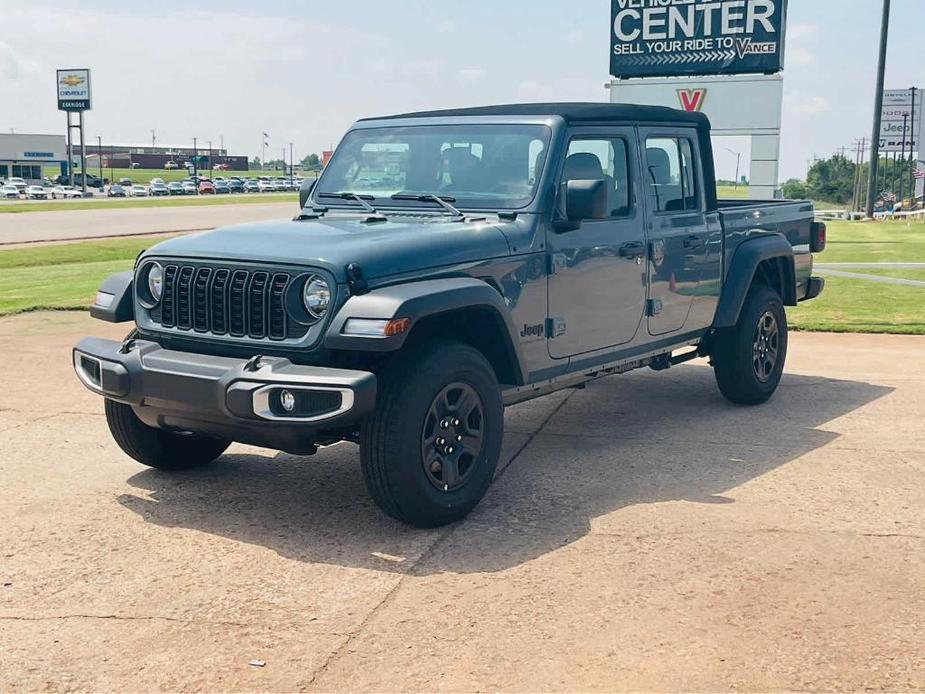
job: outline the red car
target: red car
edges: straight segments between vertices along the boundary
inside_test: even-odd
[[[215,190],[214,186],[212,182],[208,180],[203,180],[199,182],[198,190],[199,194],[214,194]]]

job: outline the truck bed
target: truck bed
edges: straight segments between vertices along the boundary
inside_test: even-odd
[[[811,275],[813,262],[810,250],[810,235],[814,214],[813,202],[805,200],[758,200],[720,199],[717,203],[721,222],[724,232],[724,278],[739,244],[747,239],[764,234],[778,233],[784,236],[793,247],[798,297],[804,293]]]

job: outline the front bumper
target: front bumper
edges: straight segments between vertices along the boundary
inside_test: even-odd
[[[316,442],[332,434],[351,430],[374,408],[376,395],[376,376],[370,372],[298,365],[282,357],[229,358],[163,349],[158,343],[142,340],[116,341],[87,337],[73,349],[73,364],[78,377],[88,389],[107,398],[130,405],[142,421],[153,427],[202,433],[236,441],[299,453],[311,452]],[[289,413],[284,409],[281,396],[283,390],[292,394],[295,406]]]

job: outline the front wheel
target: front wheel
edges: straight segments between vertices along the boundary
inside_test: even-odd
[[[786,314],[780,295],[773,289],[764,285],[755,285],[750,291],[735,327],[719,331],[715,337],[713,356],[716,380],[720,390],[727,399],[737,404],[752,405],[764,403],[775,393],[782,376],[788,348],[788,327]]]
[[[195,434],[183,434],[149,427],[137,417],[130,406],[107,399],[105,399],[105,414],[110,431],[115,441],[128,456],[147,466],[167,471],[176,471],[189,469],[209,463],[219,457],[230,445],[228,441]]]
[[[390,516],[417,527],[437,527],[456,521],[466,516],[484,496],[493,478],[500,453],[503,433],[503,405],[497,380],[491,366],[480,352],[465,344],[443,340],[434,340],[412,348],[393,363],[380,375],[376,410],[364,422],[361,432],[361,463],[368,490],[381,509]]]

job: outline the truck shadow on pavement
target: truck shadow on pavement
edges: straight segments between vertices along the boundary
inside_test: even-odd
[[[851,381],[787,375],[775,399],[758,408],[741,408],[726,403],[717,392],[710,368],[690,364],[660,375],[642,371],[593,383],[588,388],[518,406],[508,410],[505,449],[492,490],[468,519],[452,527],[427,531],[411,529],[384,516],[368,497],[359,467],[359,449],[350,443],[326,448],[310,459],[258,450],[253,454],[228,454],[206,468],[173,475],[145,469],[128,480],[140,493],[120,496],[120,503],[153,525],[192,529],[237,542],[263,546],[293,560],[412,574],[490,572],[512,568],[576,541],[589,532],[592,521],[629,506],[669,501],[734,505],[734,489],[839,438],[826,425],[891,393],[892,388]],[[465,541],[453,537],[465,527]]]

